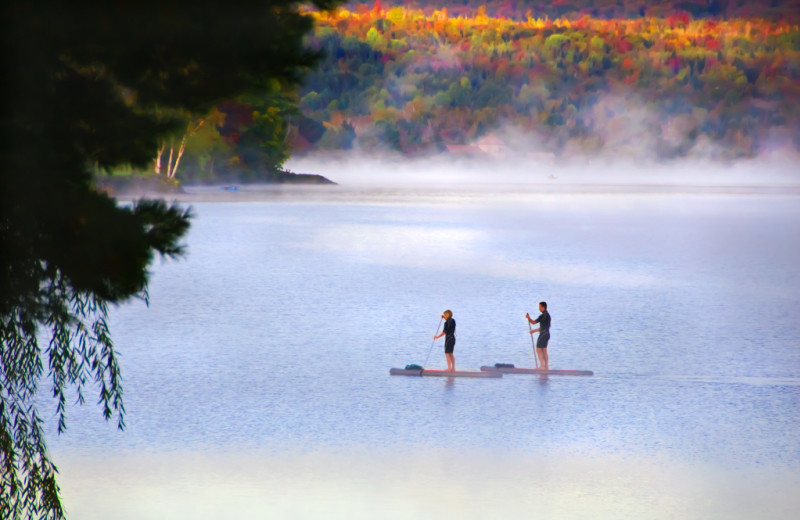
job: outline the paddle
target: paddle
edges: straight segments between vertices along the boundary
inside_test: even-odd
[[[438,325],[430,348],[429,349],[428,355],[426,357],[425,363],[423,363],[423,368],[426,366],[433,346],[435,342],[435,336],[438,335],[438,331],[444,318],[443,316],[442,316]]]
[[[532,333],[532,329],[531,324],[529,317],[529,315],[526,315],[526,321],[528,322],[529,328],[529,334],[531,338],[532,344],[533,353],[534,355],[535,365],[538,370],[539,367],[538,356],[537,356],[535,344]]]

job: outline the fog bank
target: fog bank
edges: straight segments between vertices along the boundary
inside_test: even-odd
[[[479,184],[523,184],[572,185],[713,186],[800,187],[800,161],[793,156],[773,155],[727,163],[693,159],[686,159],[665,163],[622,160],[616,161],[610,158],[580,159],[559,162],[538,156],[529,157],[521,153],[495,159],[463,157],[447,154],[422,158],[364,155],[352,153],[341,155],[315,155],[293,158],[285,165],[292,171],[318,173],[344,186],[448,185],[456,187]]]

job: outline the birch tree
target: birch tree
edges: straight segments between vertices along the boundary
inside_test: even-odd
[[[175,149],[175,141],[174,137],[168,140],[163,140],[158,149],[154,164],[154,173],[160,176],[162,168],[162,157],[168,144],[169,147],[169,154],[166,166],[166,177],[169,179],[174,179],[181,159],[185,151],[187,139],[195,135],[202,126],[206,123],[206,119],[200,119],[194,122],[190,122],[182,136],[177,151]],[[174,163],[173,156],[175,157]]]

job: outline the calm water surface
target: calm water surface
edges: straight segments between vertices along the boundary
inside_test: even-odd
[[[135,302],[113,311],[112,332],[122,357],[128,428],[121,434],[91,406],[72,410],[68,433],[50,443],[61,465],[65,500],[75,518],[285,518],[495,518],[499,501],[513,518],[673,518],[793,518],[800,514],[800,500],[793,491],[800,482],[800,202],[798,194],[662,190],[477,190],[338,189],[265,193],[260,201],[193,203],[195,216],[184,261],[155,263],[150,307]],[[425,361],[443,309],[452,309],[458,324],[455,357],[460,370],[503,361],[532,367],[532,348],[524,315],[546,299],[552,315],[551,367],[594,370],[591,378],[512,376],[489,380],[389,377],[388,369]],[[431,350],[428,368],[445,367],[441,339]]]

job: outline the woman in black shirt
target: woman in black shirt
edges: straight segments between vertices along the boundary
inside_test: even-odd
[[[446,320],[442,333],[434,337],[434,340],[446,335],[444,349],[447,362],[447,371],[455,371],[455,363],[454,354],[456,322],[453,318],[453,314],[451,310],[445,310],[441,318]]]

